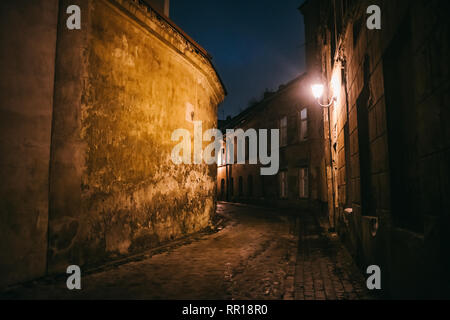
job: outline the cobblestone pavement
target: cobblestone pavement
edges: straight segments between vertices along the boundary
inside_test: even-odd
[[[339,240],[336,234],[331,234],[323,232],[317,221],[310,215],[302,215],[300,223],[298,227],[299,239],[296,262],[295,273],[295,282],[294,299],[299,300],[344,300],[371,299],[375,297],[369,294],[365,281],[360,271],[354,263],[351,257]]]
[[[218,232],[198,234],[156,251],[150,252],[130,261],[120,264],[116,263],[87,274],[82,274],[82,289],[70,291],[65,287],[66,277],[40,280],[11,288],[0,294],[1,298],[42,299],[286,299],[358,299],[370,297],[363,289],[365,281],[338,240],[321,233],[321,229],[310,215],[283,215],[281,210],[219,203],[217,212],[222,221],[226,221]]]

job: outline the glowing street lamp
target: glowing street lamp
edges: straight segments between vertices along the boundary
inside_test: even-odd
[[[311,87],[314,98],[316,99],[318,104],[323,107],[328,107],[332,105],[334,101],[336,101],[337,100],[335,96],[334,96],[328,104],[325,104],[325,105],[320,102],[321,97],[322,98],[324,91],[324,85],[322,84],[315,84],[311,86]]]
[[[314,84],[316,85],[312,85],[311,87],[313,94],[314,98],[316,99],[320,99],[322,97],[324,90],[324,86],[321,84]]]

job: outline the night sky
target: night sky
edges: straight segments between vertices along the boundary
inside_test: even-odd
[[[305,0],[170,0],[170,14],[172,20],[213,56],[213,62],[219,73],[228,91],[228,95],[219,109],[220,120],[228,115],[234,116],[247,107],[249,101],[253,98],[260,99],[265,89],[276,90],[278,86],[291,80],[303,72],[305,67],[304,50],[304,34],[303,17],[297,9]]]

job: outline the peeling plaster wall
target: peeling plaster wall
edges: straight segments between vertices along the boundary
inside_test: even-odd
[[[215,166],[201,165],[174,165],[170,159],[171,150],[178,142],[171,141],[172,132],[179,128],[189,129],[193,138],[193,121],[203,121],[203,131],[217,126],[217,105],[224,99],[224,90],[210,62],[163,20],[144,7],[130,1],[83,0],[77,2],[83,11],[83,30],[72,32],[60,27],[58,38],[56,92],[51,167],[49,245],[49,272],[61,272],[70,264],[89,265],[143,250],[207,227],[215,208]],[[186,109],[193,108],[193,118],[186,120]],[[64,72],[68,66],[72,72]]]
[[[0,287],[41,277],[49,273],[64,272],[69,264],[88,265],[97,264],[109,259],[137,252],[206,227],[215,209],[215,189],[216,167],[205,165],[174,165],[170,158],[171,150],[178,142],[171,141],[171,133],[178,128],[189,129],[193,138],[193,121],[203,121],[203,131],[217,126],[217,105],[224,99],[225,91],[209,59],[164,18],[159,16],[149,8],[130,0],[86,0],[34,1],[0,1],[1,24],[0,71],[0,155]],[[81,30],[68,30],[66,9],[71,5],[78,5],[81,10]]]

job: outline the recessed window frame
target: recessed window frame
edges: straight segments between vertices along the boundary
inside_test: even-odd
[[[298,184],[299,186],[298,191],[298,195],[300,199],[308,199],[310,198],[309,177],[309,167],[305,166],[306,167],[300,167],[298,170]]]
[[[309,129],[308,122],[308,109],[309,108],[306,107],[302,108],[298,115],[299,119],[298,131],[299,139],[300,142],[308,140],[308,133]]]

